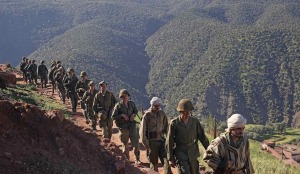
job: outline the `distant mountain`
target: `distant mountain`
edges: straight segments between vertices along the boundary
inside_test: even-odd
[[[237,112],[246,116],[249,122],[260,124],[268,122],[291,121],[296,111],[300,111],[300,88],[299,83],[300,49],[300,20],[300,3],[261,3],[230,1],[218,1],[203,8],[195,9],[183,14],[164,26],[148,39],[147,52],[151,58],[150,65],[151,65],[147,90],[150,95],[162,94],[166,102],[166,110],[175,115],[176,105],[181,98],[190,98],[196,105],[195,115],[205,116],[214,115],[220,120],[226,120],[227,116]]]
[[[167,114],[172,117],[177,114],[175,109],[178,102],[181,98],[191,98],[196,107],[194,114],[198,117],[213,115],[222,120],[233,113],[238,112],[246,116],[249,122],[257,123],[278,122],[285,120],[290,123],[294,114],[300,111],[299,87],[299,36],[300,2],[296,0],[173,0],[166,1],[158,0],[127,0],[123,1],[115,0],[64,0],[50,1],[44,0],[14,1],[0,0],[0,55],[2,63],[10,63],[16,66],[23,55],[39,60],[46,60],[47,66],[53,60],[61,60],[66,68],[73,67],[78,75],[83,70],[87,71],[89,77],[97,83],[103,79],[109,82],[109,89],[113,91],[117,97],[120,88],[128,88],[137,105],[149,106],[149,97],[158,96],[163,98]]]

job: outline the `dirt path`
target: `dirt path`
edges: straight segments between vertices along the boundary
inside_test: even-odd
[[[91,123],[86,125],[85,118],[82,113],[82,109],[81,109],[79,104],[78,103],[77,112],[78,113],[71,114],[69,119],[68,120],[72,121],[72,122],[86,132],[96,134],[99,139],[102,139],[102,133],[99,127],[98,125],[97,127],[97,131],[92,131]],[[130,149],[130,163],[134,166],[142,170],[143,171],[147,171],[147,173],[157,173],[155,172],[149,171],[149,163],[146,155],[146,151],[143,145],[140,142],[140,146],[141,154],[140,159],[142,163],[140,165],[136,165],[134,162],[134,156],[131,146]],[[55,91],[53,96],[52,93],[51,84],[47,84],[47,88],[42,89],[40,85],[38,85],[37,89],[39,93],[48,97],[49,98],[56,99],[59,103],[63,104],[58,95],[57,91]],[[119,138],[119,131],[118,129],[114,124],[113,129],[113,133],[111,141],[113,143],[115,143],[120,149],[122,145]],[[71,104],[69,99],[66,99],[65,105],[66,105],[68,111],[71,113]],[[26,83],[22,80],[21,74],[16,74],[18,80],[17,84],[22,84]],[[159,173],[164,174],[163,169],[161,164],[159,164]],[[110,142],[103,142],[102,145],[106,146],[110,146]],[[173,167],[172,169],[173,173],[177,173]]]

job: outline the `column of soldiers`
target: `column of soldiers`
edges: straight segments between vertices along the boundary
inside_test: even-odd
[[[79,100],[87,124],[91,124],[92,130],[97,130],[96,126],[99,125],[105,139],[111,141],[113,121],[119,130],[119,137],[122,143],[122,151],[129,160],[129,138],[133,147],[136,164],[141,164],[140,157],[139,138],[141,138],[142,143],[145,147],[150,165],[150,169],[158,172],[158,158],[164,167],[164,173],[168,174],[172,173],[170,167],[176,167],[178,174],[199,174],[199,163],[198,158],[200,157],[198,141],[200,142],[206,150],[204,156],[204,160],[214,171],[214,173],[247,174],[252,174],[254,172],[250,158],[249,143],[243,132],[246,122],[245,118],[239,114],[232,115],[228,120],[228,129],[210,144],[206,136],[203,128],[198,119],[191,114],[194,109],[192,102],[188,99],[183,99],[179,101],[177,108],[179,115],[170,121],[160,106],[164,104],[161,99],[157,97],[153,97],[150,101],[150,108],[146,111],[141,119],[140,130],[137,130],[137,123],[134,118],[138,113],[137,107],[131,99],[130,93],[125,89],[120,89],[119,96],[120,101],[117,100],[112,92],[107,90],[108,83],[104,81],[99,82],[99,90],[96,90],[94,81],[88,79],[87,73],[83,70],[80,74],[80,79],[77,78],[73,68],[68,68],[66,72],[60,61],[52,61],[49,76],[48,76],[52,86],[52,94],[58,87],[58,93],[64,104],[66,97],[70,99],[72,107],[72,111],[76,113],[77,104]],[[37,69],[34,60],[28,60],[25,56],[20,64],[20,69],[23,73],[24,80],[37,83],[37,75],[41,77],[42,88],[46,87],[48,70],[45,67],[43,60]]]

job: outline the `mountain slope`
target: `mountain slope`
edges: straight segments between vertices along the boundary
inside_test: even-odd
[[[299,30],[298,3],[264,3],[264,4],[237,2],[231,4],[227,2],[211,4],[205,8],[193,10],[182,15],[163,27],[148,40],[147,51],[151,58],[150,64],[151,66],[147,90],[150,95],[162,94],[166,102],[166,110],[174,117],[176,105],[181,98],[190,98],[196,105],[195,114],[201,116],[214,115],[220,120],[224,120],[233,113],[238,112],[244,114],[249,122],[260,123],[285,121],[290,122],[295,112],[300,110],[299,101],[299,73],[296,68],[299,64]],[[279,24],[273,21],[282,21]]]

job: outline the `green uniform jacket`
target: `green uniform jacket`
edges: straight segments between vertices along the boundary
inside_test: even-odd
[[[93,103],[95,95],[99,92],[98,90],[94,89],[93,93],[90,92],[90,90],[87,90],[84,94],[82,98],[82,101],[87,104],[87,105],[90,111],[91,110],[93,109]]]
[[[135,116],[138,112],[138,110],[137,110],[134,102],[130,101],[128,101],[128,107],[125,106],[125,103],[124,105],[122,100],[115,105],[115,106],[113,110],[112,117],[115,121],[117,126],[120,128],[127,129],[129,130],[131,128],[131,124],[135,124],[135,120],[134,122],[129,121],[131,120],[126,121],[122,118],[121,117],[122,114],[129,116],[133,114],[135,114]]]
[[[79,98],[83,97],[83,95],[85,92],[86,91],[89,89],[88,83],[91,81],[87,79],[84,83],[82,80],[78,80],[76,84],[76,87],[75,88],[78,95],[78,97],[81,97]],[[78,90],[81,88],[85,89],[83,90],[85,91]]]
[[[166,115],[164,111],[160,110],[156,113],[149,111],[145,113],[141,122],[140,132],[140,136],[144,145],[147,146],[149,146],[149,140],[162,140],[166,137],[168,125],[168,120]],[[152,138],[151,134],[156,135],[156,138]]]
[[[178,117],[172,120],[171,121],[168,132],[166,144],[167,151],[169,160],[181,159],[184,160],[194,160],[198,158],[200,156],[198,144],[198,139],[201,142],[205,149],[209,146],[209,142],[201,125],[198,119],[194,117],[190,116],[189,120],[187,125],[182,121],[180,116],[178,116]]]
[[[106,91],[104,95],[103,94],[100,90],[95,96],[93,103],[93,109],[96,115],[99,111],[103,110],[106,111],[109,115],[110,117],[110,113],[112,109],[116,103],[117,101],[114,95],[110,91]]]

